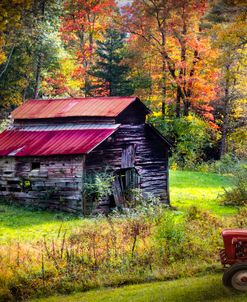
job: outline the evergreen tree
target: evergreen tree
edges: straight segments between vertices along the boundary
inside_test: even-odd
[[[98,79],[98,83],[97,83],[91,87],[92,94],[96,94],[97,89],[102,94],[103,89],[103,94],[107,94],[109,96],[116,96],[131,95],[133,92],[133,88],[131,82],[128,78],[128,73],[130,69],[128,65],[124,63],[125,54],[124,53],[124,41],[125,35],[115,30],[107,29],[102,41],[97,41],[97,46],[96,53],[98,57],[95,64],[91,70],[89,74]]]

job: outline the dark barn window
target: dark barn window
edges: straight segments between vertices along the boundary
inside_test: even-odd
[[[40,169],[40,162],[32,162],[31,169],[34,170]]]

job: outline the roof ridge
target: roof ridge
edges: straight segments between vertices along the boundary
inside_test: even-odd
[[[74,97],[56,98],[50,98],[32,99],[33,98],[25,100],[24,103],[28,102],[29,101],[57,101],[74,100],[82,100],[105,99],[132,99],[134,100],[138,98],[135,96],[111,96],[105,97],[98,96],[94,97]]]

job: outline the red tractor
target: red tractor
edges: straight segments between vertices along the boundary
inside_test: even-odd
[[[247,291],[247,230],[239,229],[225,229],[222,233],[224,244],[224,248],[220,252],[221,263],[225,266],[231,266],[224,272],[223,279],[223,284],[228,287],[231,287],[237,290],[242,291]]]

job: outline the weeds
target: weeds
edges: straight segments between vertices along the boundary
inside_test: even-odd
[[[0,247],[0,301],[24,300],[30,297],[48,295],[56,293],[69,293],[73,291],[82,291],[104,285],[119,285],[144,281],[169,279],[178,277],[184,274],[197,271],[205,267],[217,261],[217,249],[220,244],[220,233],[222,226],[222,221],[208,213],[192,209],[186,215],[177,213],[155,205],[155,211],[149,203],[148,207],[119,215],[113,215],[106,218],[92,219],[92,223],[76,229],[71,233],[67,233],[63,226],[59,229],[57,237],[49,239],[45,237],[41,240],[28,245],[23,243],[16,242],[8,247]],[[177,262],[182,264],[176,268]]]
[[[247,168],[242,168],[242,169],[238,171],[235,175],[235,183],[231,190],[224,190],[224,194],[221,197],[221,201],[224,205],[239,206],[247,205]]]

